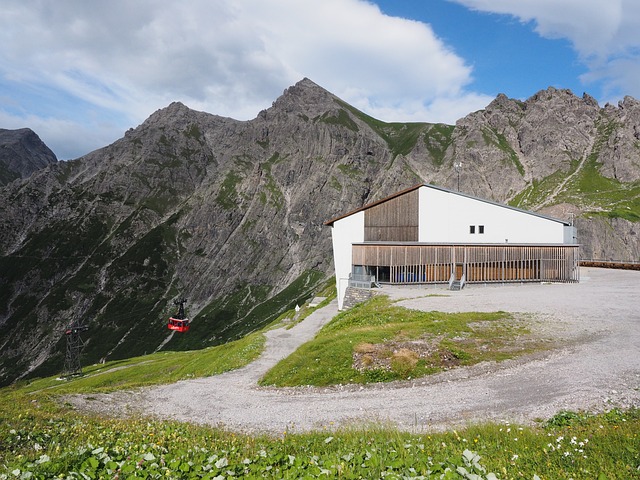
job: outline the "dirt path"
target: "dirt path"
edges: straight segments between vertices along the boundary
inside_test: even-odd
[[[162,417],[221,426],[231,429],[250,432],[262,431],[276,434],[373,422],[387,422],[403,430],[427,431],[487,420],[529,423],[567,409],[597,411],[615,407],[640,406],[640,315],[638,307],[640,272],[582,268],[581,284],[504,286],[467,286],[462,292],[451,292],[438,288],[384,288],[385,292],[405,306],[418,309],[448,311],[505,311],[531,313],[540,335],[565,338],[565,347],[542,356],[499,363],[481,364],[411,381],[384,385],[281,389],[256,387],[256,382],[267,369],[307,340],[337,312],[335,303],[316,312],[294,328],[269,331],[266,351],[257,361],[242,369],[217,376],[193,380],[131,392],[75,398],[73,404],[99,411],[141,411]]]

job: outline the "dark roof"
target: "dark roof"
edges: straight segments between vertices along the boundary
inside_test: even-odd
[[[446,188],[425,183],[421,183],[391,195],[375,202],[366,205],[325,222],[324,225],[328,226],[332,226],[334,222],[388,201],[415,190],[424,187],[430,188],[465,197],[478,201],[505,208],[519,212],[539,217],[545,219],[561,223],[565,225],[571,225],[571,223],[563,220],[548,216],[500,203],[452,190]]]

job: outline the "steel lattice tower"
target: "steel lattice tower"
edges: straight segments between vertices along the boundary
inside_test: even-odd
[[[66,352],[63,372],[63,376],[68,377],[81,374],[82,372],[82,367],[80,361],[80,353],[84,344],[80,336],[80,333],[88,330],[88,326],[84,325],[80,325],[78,320],[66,329],[65,333],[67,341],[66,342]]]

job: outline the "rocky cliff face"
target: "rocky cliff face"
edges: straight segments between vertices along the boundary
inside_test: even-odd
[[[27,179],[4,186],[0,217],[0,381],[5,383],[21,376],[60,372],[64,351],[63,328],[76,319],[89,324],[84,362],[121,358],[163,349],[200,348],[238,337],[270,321],[281,311],[303,301],[332,271],[330,230],[322,226],[324,221],[421,181],[457,189],[458,176],[453,162],[461,162],[460,187],[461,191],[566,218],[575,217],[587,257],[638,259],[638,221],[640,217],[640,104],[629,97],[616,107],[601,108],[589,97],[578,98],[567,91],[548,89],[523,102],[500,96],[485,109],[461,119],[456,125],[383,123],[363,114],[306,78],[291,88],[253,120],[244,122],[194,111],[177,102],[161,110],[113,144],[74,161],[50,164]],[[188,335],[171,335],[164,325],[177,295],[186,295],[193,326]]]
[[[56,156],[41,140],[36,133],[26,127],[22,129],[12,130],[0,129],[0,185],[4,185],[18,178],[27,178],[35,171],[46,166],[57,162]]]

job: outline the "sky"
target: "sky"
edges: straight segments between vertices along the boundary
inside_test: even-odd
[[[549,86],[595,97],[601,105],[617,102],[627,95],[640,99],[640,0],[135,0],[3,0],[0,12],[0,129],[32,128],[60,159],[73,159],[114,142],[154,112],[177,100],[194,109],[241,120],[254,119],[259,111],[269,107],[286,88],[307,77],[354,106],[383,121],[413,121],[450,123],[487,106],[500,92],[522,101]]]

